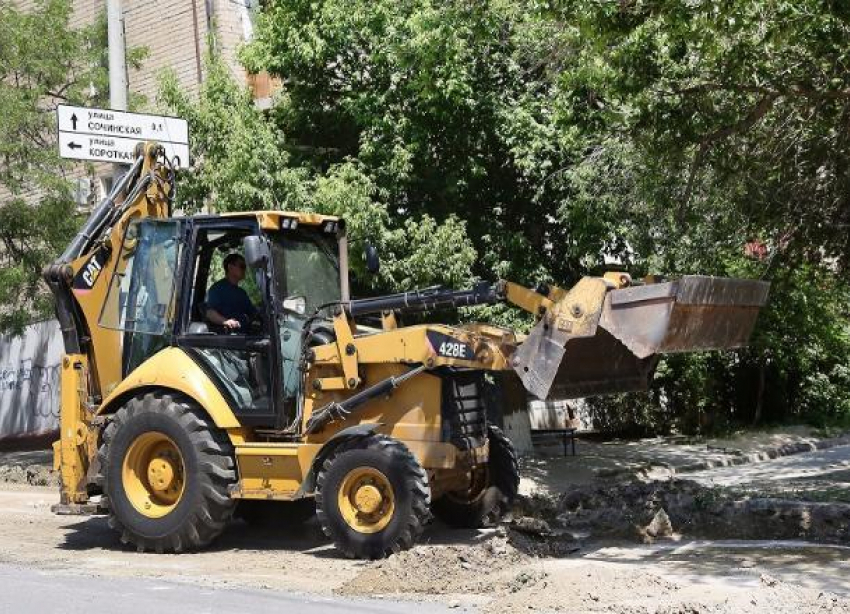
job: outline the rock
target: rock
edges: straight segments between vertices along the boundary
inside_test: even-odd
[[[548,523],[542,519],[525,516],[514,520],[511,525],[511,528],[522,533],[534,535],[546,535],[551,534],[551,529]]]
[[[673,532],[673,528],[668,515],[664,509],[660,508],[656,513],[652,520],[645,529],[647,535],[655,538],[672,536]]]
[[[0,467],[0,481],[11,483],[27,483],[27,473],[21,465],[5,465]]]
[[[773,577],[766,574],[761,574],[760,578],[760,582],[764,585],[770,587],[774,587],[779,584],[779,580]]]

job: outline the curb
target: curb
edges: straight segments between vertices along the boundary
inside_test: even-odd
[[[704,461],[678,467],[679,468],[664,464],[658,465],[669,468],[672,474],[687,473],[721,467],[744,465],[804,453],[850,444],[850,434],[839,437],[811,442],[801,442],[783,445],[763,451],[740,455],[729,459]]]
[[[644,474],[654,468],[664,468],[670,472],[670,477],[680,474],[701,471],[715,468],[737,466],[772,460],[783,457],[826,449],[838,446],[850,444],[850,433],[838,437],[820,440],[812,442],[800,442],[787,444],[758,452],[738,455],[727,459],[702,461],[676,467],[667,463],[649,461],[639,468],[615,470],[601,470],[597,472],[598,477],[615,477],[628,474]]]

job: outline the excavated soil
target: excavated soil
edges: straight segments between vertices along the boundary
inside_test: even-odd
[[[210,550],[184,555],[140,554],[122,545],[103,517],[63,517],[50,514],[50,504],[57,500],[56,490],[25,485],[5,485],[0,491],[0,562],[39,569],[48,578],[54,574],[152,578],[209,586],[371,597],[391,595],[396,599],[433,600],[462,611],[489,614],[540,612],[704,613],[763,612],[797,614],[808,612],[850,612],[848,601],[837,594],[850,595],[848,549],[820,546],[737,548],[702,547],[694,550],[664,542],[650,546],[634,544],[602,547],[597,543],[576,541],[566,532],[539,518],[519,518],[509,526],[483,535],[436,526],[429,527],[422,545],[382,561],[366,562],[343,559],[324,539],[316,523],[273,530],[257,530],[235,521]],[[540,513],[557,512],[554,505]]]
[[[515,510],[517,516],[531,518],[546,525],[540,533],[563,531],[598,539],[628,539],[646,543],[665,538],[734,539],[803,539],[825,543],[850,543],[850,504],[842,502],[806,501],[764,498],[726,488],[709,487],[687,480],[668,480],[579,487],[560,495],[521,497]]]
[[[0,483],[19,484],[26,484],[34,486],[42,486],[59,487],[59,474],[50,467],[42,464],[32,464],[28,465],[16,464],[2,464],[0,467]]]
[[[428,595],[477,594],[489,594],[502,591],[516,591],[528,584],[534,584],[546,575],[533,558],[514,547],[502,532],[480,544],[472,545],[422,545],[374,563],[340,588],[339,593],[347,595],[390,595],[402,593],[415,593]]]
[[[767,573],[758,573],[754,581],[740,580],[731,584],[721,576],[707,575],[696,579],[683,574],[668,574],[666,569],[650,564],[600,562],[579,555],[567,558],[536,557],[523,549],[530,545],[526,533],[512,530],[505,536],[498,534],[479,544],[463,546],[420,546],[384,561],[370,563],[352,579],[343,584],[336,592],[348,596],[391,596],[396,599],[416,597],[442,600],[452,607],[471,609],[487,614],[522,614],[530,612],[652,614],[753,614],[769,611],[774,614],[827,613],[850,613],[850,600],[828,591],[785,582]],[[701,565],[698,557],[692,562],[683,561],[684,568]]]

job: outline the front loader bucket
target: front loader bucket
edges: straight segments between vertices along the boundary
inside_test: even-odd
[[[760,309],[766,303],[769,286],[767,282],[699,276],[687,276],[675,281],[607,291],[594,313],[575,305],[583,298],[572,291],[551,311],[562,314],[584,315],[586,322],[570,322],[561,315],[542,319],[515,354],[514,367],[529,391],[539,398],[570,398],[646,389],[661,354],[738,348],[747,344]]]

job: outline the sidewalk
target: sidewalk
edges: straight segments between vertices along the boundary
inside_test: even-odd
[[[604,442],[583,441],[579,438],[575,457],[562,457],[559,445],[542,447],[534,457],[524,459],[520,492],[526,495],[534,493],[545,495],[561,492],[570,486],[639,479],[665,479],[675,475],[718,467],[741,465],[850,443],[850,433],[834,438],[818,438],[813,428],[804,426],[793,426],[765,431],[744,432],[728,438],[709,438],[693,444],[681,437],[632,440],[615,440]]]

